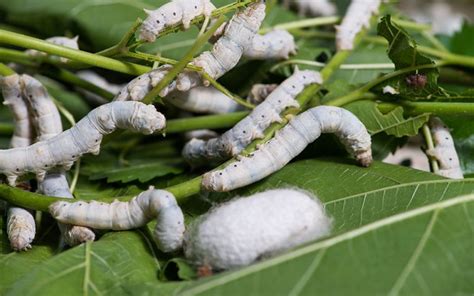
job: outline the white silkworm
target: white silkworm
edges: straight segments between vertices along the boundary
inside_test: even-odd
[[[361,165],[368,166],[372,162],[371,147],[371,138],[364,125],[350,112],[342,108],[326,106],[319,106],[308,110],[295,117],[268,142],[262,145],[248,157],[241,157],[239,161],[233,162],[223,169],[207,173],[203,176],[202,186],[209,191],[228,191],[254,183],[282,168],[295,157],[305,149],[308,144],[316,140],[323,133],[334,133],[344,145],[347,151],[354,156]]]
[[[172,0],[172,1],[163,5],[155,10],[144,10],[148,16],[142,24],[139,36],[139,40],[150,42],[154,42],[159,35],[165,28],[182,23],[184,28],[188,29],[192,20],[197,17],[203,15],[210,18],[212,12],[216,7],[208,0]]]
[[[377,13],[382,0],[352,0],[342,21],[340,26],[337,26],[336,39],[336,45],[338,50],[352,50],[354,45],[354,40],[357,34],[364,28],[368,28],[370,24],[370,20],[372,16]]]
[[[269,32],[263,35],[256,34],[250,46],[245,48],[243,55],[245,58],[253,60],[282,59],[288,59],[290,55],[296,54],[296,45],[293,36],[288,32],[284,30],[277,29]]]
[[[13,250],[18,251],[26,251],[27,249],[31,249],[31,244],[35,236],[36,231],[35,222],[34,218],[30,212],[24,209],[16,207],[12,207],[8,209],[7,222],[7,231],[10,244]]]
[[[125,86],[123,85],[119,85],[111,83],[95,72],[87,70],[83,70],[76,73],[76,75],[85,80],[105,90],[106,90],[115,95]],[[96,94],[78,87],[78,91],[83,94],[86,98],[95,103],[99,104],[99,105],[107,103],[107,100]]]
[[[23,74],[21,77],[24,97],[28,101],[39,141],[45,141],[63,132],[61,119],[58,111],[53,101],[44,87],[39,81],[30,76]],[[73,196],[69,190],[69,186],[65,174],[62,170],[48,172],[42,181],[37,182],[39,189],[43,194],[56,197],[73,198]],[[60,230],[65,241],[68,245],[73,246],[88,241],[92,241],[96,238],[93,231],[85,227],[69,225],[59,224]]]
[[[290,107],[299,107],[298,103],[295,99],[298,94],[307,86],[314,83],[322,84],[322,80],[321,76],[318,72],[306,70],[304,71],[297,71],[273,91],[261,104],[254,108],[250,114],[239,122],[231,129],[224,133],[221,137],[206,141],[194,139],[187,143],[183,150],[183,156],[190,164],[197,165],[209,160],[221,160],[235,155],[239,153],[254,140],[263,137],[265,129],[275,122],[282,122],[280,115],[281,112]]]
[[[87,202],[82,201],[71,203],[62,201],[53,203],[50,207],[50,213],[54,218],[63,223],[87,226],[98,229],[125,230],[136,228],[143,226],[155,217],[157,222],[154,232],[154,237],[160,249],[165,252],[169,252],[177,250],[182,247],[183,236],[185,228],[183,214],[174,197],[170,192],[162,190],[155,190],[152,186],[150,189],[138,195],[128,202],[120,202],[116,200],[110,204],[95,201]]]
[[[79,49],[78,41],[79,37],[80,36],[76,36],[72,38],[71,38],[60,36],[57,36],[45,39],[45,41],[58,45],[66,47],[73,49]],[[28,55],[35,56],[47,56],[47,54],[43,52],[36,50],[30,49],[25,51]],[[69,59],[63,57],[59,57],[60,62],[67,62],[68,60]],[[51,56],[55,58],[57,57],[55,56]]]
[[[46,140],[62,132],[62,125],[60,115],[55,105],[53,100],[49,95],[47,91],[39,81],[32,77],[24,73],[21,77],[21,84],[24,98],[28,101],[33,119],[33,123],[36,129],[36,133],[38,137],[38,141]]]
[[[248,265],[260,259],[275,255],[289,249],[319,238],[326,236],[330,233],[332,219],[328,217],[321,202],[316,198],[305,192],[289,189],[280,189],[276,190],[270,190],[247,197],[235,199],[218,206],[192,224],[187,230],[185,234],[184,252],[187,259],[194,265],[199,267],[207,266],[215,270],[224,270]]]
[[[314,16],[330,16],[334,15],[337,11],[336,6],[328,0],[285,0],[284,3],[285,7],[289,7],[291,2],[294,2],[297,8],[300,15],[303,16],[307,15]]]
[[[218,79],[227,72],[237,65],[243,54],[245,48],[249,47],[265,16],[265,4],[263,0],[249,5],[245,9],[235,14],[229,22],[225,29],[224,34],[217,41],[214,45],[211,51],[204,52],[193,60],[191,64],[202,68],[208,75],[214,79]],[[186,71],[177,76],[176,84],[179,91],[186,91],[202,83],[200,74],[196,72]],[[204,81],[205,86],[209,85],[209,81]]]
[[[4,100],[4,104],[8,106],[13,114],[15,127],[13,136],[10,145],[12,147],[23,147],[28,146],[32,143],[33,133],[33,129],[31,123],[27,105],[22,95],[20,80],[21,80],[20,76],[14,73],[13,75],[7,76],[0,79],[0,86],[2,89],[2,93]]]
[[[198,86],[198,87],[193,88],[186,92],[174,91],[165,97],[165,101],[179,108],[190,112],[201,113],[221,114],[233,112],[243,109],[240,105],[220,91],[211,86],[209,87]]]
[[[22,95],[21,76],[14,74],[0,79],[0,84],[2,88],[2,94],[4,98],[4,102],[10,109],[14,117],[14,133],[10,145],[13,148],[29,146],[32,142],[33,134],[33,128],[31,122],[27,104]],[[7,217],[7,232],[11,247],[15,251],[25,251],[31,248],[31,244],[35,236],[36,228],[34,217],[28,210],[17,207],[9,207]]]
[[[167,65],[163,65],[151,71],[141,75],[132,80],[119,91],[113,100],[116,101],[141,101],[164,77],[168,73],[172,66]],[[165,97],[171,92],[175,90],[175,84],[174,82],[165,88],[160,92],[160,96]]]
[[[429,156],[433,157],[438,161],[440,169],[437,173],[442,176],[453,179],[464,179],[463,172],[460,166],[460,162],[455,148],[454,142],[448,127],[442,122],[442,120],[436,117],[432,117],[429,122],[430,129],[432,134],[435,147],[431,150],[427,150],[426,152]]]
[[[165,117],[152,106],[137,102],[113,102],[101,106],[95,109],[70,129],[46,141],[39,142],[27,147],[4,150],[0,150],[0,173],[6,175],[10,185],[14,185],[18,176],[22,175],[29,171],[37,174],[38,180],[42,181],[46,172],[58,166],[69,169],[77,158],[86,153],[98,154],[100,150],[100,144],[103,136],[112,132],[117,128],[124,128],[146,134],[150,134],[157,130],[163,129],[165,125]]]

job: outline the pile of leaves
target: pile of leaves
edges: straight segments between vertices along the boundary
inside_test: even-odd
[[[428,294],[441,295],[474,293],[474,260],[472,255],[474,228],[474,200],[470,194],[474,193],[474,179],[449,180],[428,172],[382,163],[382,159],[417,134],[432,114],[439,116],[451,127],[465,176],[474,175],[474,124],[473,91],[469,88],[473,83],[474,50],[470,43],[474,36],[474,27],[466,23],[461,31],[452,36],[439,36],[436,43],[426,37],[429,31],[413,25],[404,29],[388,15],[379,19],[368,35],[343,63],[347,65],[394,64],[394,69],[338,67],[310,104],[338,104],[354,113],[366,126],[372,137],[375,162],[370,168],[360,168],[349,159],[331,136],[325,136],[307,148],[300,157],[275,174],[257,183],[231,193],[199,193],[179,200],[189,222],[215,204],[237,195],[244,195],[272,188],[297,187],[313,193],[321,199],[335,223],[331,236],[245,268],[200,279],[180,254],[167,255],[159,252],[150,234],[151,225],[133,231],[105,232],[95,242],[64,249],[55,222],[45,213],[36,215],[39,225],[32,251],[19,253],[11,252],[5,228],[6,216],[0,216],[0,295],[151,294],[275,295],[320,294]],[[125,133],[109,137],[99,156],[86,156],[71,174],[79,172],[74,196],[78,199],[91,200],[135,195],[151,186],[164,188],[188,181],[206,171],[192,170],[181,157],[185,131],[206,126],[222,131],[236,123],[240,117],[218,123],[216,116],[201,126],[170,129],[165,137],[158,135],[147,137]],[[59,0],[27,1],[0,0],[0,14],[6,29],[41,38],[57,35],[79,35],[81,49],[94,53],[117,44],[138,17],[144,18],[143,8],[153,9],[168,1],[162,0],[105,1]],[[243,96],[253,83],[279,83],[287,77],[296,63],[300,68],[319,69],[316,64],[329,62],[335,53],[333,25],[293,30],[299,53],[286,62],[266,61],[243,61],[219,81],[229,90]],[[47,64],[30,66],[52,95],[77,121],[95,107],[82,99],[72,83],[58,77],[58,68]],[[145,48],[147,52],[178,60],[182,59],[192,45],[199,31],[198,27],[167,35]],[[268,1],[268,11],[263,28],[301,20],[297,14],[274,1]],[[6,107],[0,107],[0,148],[7,148],[12,130],[12,119]],[[98,68],[93,69],[118,84],[130,81],[133,76]],[[426,84],[423,88],[411,87],[406,78],[414,73],[426,76]],[[170,119],[179,117],[179,109],[158,103],[156,107]],[[389,85],[397,91],[396,95],[383,94],[382,88]],[[150,62],[125,57],[124,60],[151,66]],[[215,0],[217,8],[234,2],[229,0]],[[389,12],[398,19],[403,18],[393,6]],[[344,12],[346,1],[338,1],[339,12]],[[3,55],[1,62],[16,62]],[[441,61],[443,68],[436,67]]]

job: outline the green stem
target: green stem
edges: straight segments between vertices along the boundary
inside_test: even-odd
[[[444,62],[437,62],[439,63],[423,65],[418,65],[398,70],[387,74],[377,78],[371,81],[365,85],[359,88],[344,96],[335,99],[328,102],[327,105],[338,106],[342,106],[355,101],[362,99],[368,91],[369,91],[374,87],[386,81],[401,75],[409,73],[414,71],[423,69],[436,68],[441,66],[445,64]]]
[[[93,66],[99,67],[110,70],[132,75],[140,75],[147,72],[151,69],[148,67],[131,63],[119,61],[110,58],[79,50],[68,48],[50,43],[43,40],[20,34],[3,30],[0,29],[0,43],[8,44],[25,48],[34,49],[44,52],[51,55],[56,55]]]
[[[203,129],[227,128],[232,126],[246,116],[249,112],[244,111],[242,112],[238,112],[216,115],[210,115],[187,118],[167,120],[166,133],[179,133],[192,130]]]
[[[6,65],[2,63],[0,63],[0,75],[5,76],[7,76],[15,74],[15,71],[14,71]]]
[[[261,29],[259,33],[263,34],[276,29],[288,30],[305,28],[309,27],[313,27],[327,25],[335,24],[340,21],[340,17],[336,16],[331,16],[327,17],[319,17],[306,19],[278,24],[274,26]]]
[[[197,53],[207,42],[211,38],[213,34],[220,26],[225,20],[225,16],[221,16],[211,27],[206,33],[199,37],[191,48],[186,54],[165,76],[144,98],[143,101],[144,103],[148,104],[154,101],[156,97],[158,97],[161,90],[170,84],[175,78],[186,66],[193,58]]]
[[[432,113],[438,115],[443,115],[465,117],[465,116],[474,117],[474,103],[445,102],[415,102],[403,101],[405,102],[393,103],[387,103],[383,102],[378,104],[378,108],[381,112],[386,113],[391,111],[400,106],[404,107],[404,112],[409,115],[417,115],[427,113]]]
[[[142,21],[139,17],[132,25],[117,44],[111,47],[101,51],[97,53],[99,55],[111,57],[116,55],[124,51],[125,50],[127,50],[127,46],[131,39],[134,37],[135,33],[140,25],[141,25]]]
[[[5,135],[9,136],[13,133],[14,129],[14,128],[13,124],[10,123],[0,122],[0,135]]]
[[[427,124],[423,124],[422,131],[428,150],[434,151],[434,144],[431,132]],[[429,158],[432,171],[435,174],[439,172],[439,164],[437,160],[435,158],[431,157],[427,154],[428,158]]]
[[[431,29],[431,25],[427,24],[422,24],[415,22],[407,20],[404,20],[396,17],[392,17],[392,21],[398,25],[406,29],[410,29],[420,31],[430,31]]]
[[[12,62],[26,66],[31,67],[38,67],[38,65],[42,63],[46,63],[59,66],[63,66],[65,64],[58,60],[52,59],[46,56],[32,56],[27,54],[23,51],[16,50],[4,48],[0,48],[0,60],[6,62]]]

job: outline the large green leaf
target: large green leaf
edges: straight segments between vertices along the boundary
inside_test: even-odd
[[[429,119],[429,113],[422,114],[412,117],[404,118],[404,111],[402,107],[398,107],[386,114],[384,114],[378,110],[376,102],[370,101],[359,101],[346,105],[345,107],[357,116],[364,124],[371,135],[374,135],[383,132],[389,135],[392,135],[396,137],[411,136],[417,135],[419,130]]]
[[[394,209],[391,216],[375,221],[370,215],[366,218],[371,221],[364,225],[356,223],[354,228],[280,256],[240,270],[223,274],[212,278],[194,283],[182,291],[180,295],[240,295],[250,293],[254,295],[308,295],[316,293],[322,295],[433,295],[473,294],[474,284],[471,279],[474,275],[474,259],[472,255],[474,230],[474,195],[445,200],[448,196],[442,190],[433,192],[433,197],[424,196],[436,202],[414,209],[404,201],[397,205],[384,203],[381,194],[376,202],[363,198],[364,203],[354,203],[347,201],[346,207],[352,207],[352,212],[383,208]],[[396,199],[396,190],[387,190],[387,194]],[[334,213],[337,225],[341,223],[339,213]],[[346,229],[354,225],[351,221],[344,221]],[[449,181],[440,181],[446,183],[438,189],[449,187]],[[418,186],[410,190],[415,194]],[[420,196],[413,198],[424,199]]]
[[[124,293],[120,286],[131,284],[156,280],[159,264],[152,241],[141,231],[128,231],[130,232],[109,233],[96,242],[90,243],[71,249],[56,256],[33,268],[24,276],[10,287],[5,295],[102,295],[110,293]]]

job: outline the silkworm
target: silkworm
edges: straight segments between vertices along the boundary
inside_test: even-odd
[[[182,23],[184,28],[188,29],[192,20],[197,17],[203,15],[210,18],[212,12],[216,7],[208,0],[174,0],[163,5],[155,10],[144,10],[148,16],[143,23],[140,30],[139,39],[140,40],[148,42],[154,42],[159,35],[164,29],[174,25]]]
[[[455,147],[454,142],[448,127],[442,122],[442,120],[436,117],[432,117],[429,122],[429,126],[432,134],[435,147],[433,149],[425,151],[429,156],[433,157],[438,161],[440,169],[437,173],[442,176],[453,179],[464,179],[463,172],[460,166],[460,162]]]
[[[254,140],[263,137],[265,129],[275,122],[282,122],[280,115],[281,112],[290,107],[300,107],[295,98],[307,85],[315,83],[321,84],[322,80],[321,76],[318,72],[306,70],[304,71],[297,71],[273,91],[261,104],[254,108],[250,114],[239,122],[231,129],[226,132],[219,138],[206,141],[194,139],[187,143],[183,150],[183,156],[191,165],[197,165],[210,160],[221,160],[235,155],[239,153]]]
[[[250,46],[245,48],[243,55],[245,58],[253,60],[283,59],[288,59],[290,55],[296,54],[296,46],[294,38],[291,34],[284,30],[275,29],[263,35],[256,34]]]
[[[34,132],[31,122],[27,104],[22,95],[21,78],[18,74],[13,74],[0,79],[0,83],[5,104],[9,107],[14,117],[14,133],[10,145],[13,148],[29,146],[32,142]],[[9,207],[7,217],[7,233],[11,248],[15,251],[25,251],[31,248],[31,244],[35,236],[36,228],[34,217],[28,210],[17,207]]]
[[[248,265],[260,259],[272,256],[310,241],[324,237],[330,233],[332,221],[325,212],[323,206],[319,200],[308,193],[291,189],[279,189],[262,192],[246,197],[234,199],[216,207],[193,223],[186,231],[185,235],[184,252],[186,257],[195,267],[209,267],[213,270],[225,270]]]
[[[31,123],[27,105],[24,99],[23,99],[20,82],[20,75],[14,74],[1,78],[0,79],[0,86],[2,90],[2,94],[4,99],[4,104],[8,106],[13,115],[14,121],[14,133],[10,145],[12,147],[22,147],[29,146],[32,142],[34,132]]]
[[[284,0],[284,6],[289,7],[292,1],[298,10],[298,13],[302,16],[310,15],[311,16],[330,16],[334,15],[337,11],[336,6],[328,0]]]
[[[354,156],[362,166],[368,166],[372,162],[371,147],[371,138],[364,125],[350,112],[342,108],[326,106],[319,106],[308,110],[295,117],[268,142],[262,145],[248,157],[241,157],[239,161],[233,162],[223,169],[207,173],[203,176],[202,187],[210,191],[228,191],[254,183],[282,168],[295,157],[305,149],[308,144],[316,140],[323,133],[334,133],[344,145],[347,151]]]
[[[59,201],[52,204],[49,209],[52,216],[59,221],[63,223],[86,226],[98,229],[125,230],[136,228],[146,225],[149,221],[155,218],[157,223],[153,235],[160,249],[165,252],[171,252],[179,249],[182,245],[184,230],[184,216],[174,197],[170,192],[163,190],[157,190],[152,187],[148,190],[143,192],[128,202],[115,201],[109,204],[95,201],[87,202],[80,201],[73,203]]]
[[[223,34],[213,46],[212,50],[204,52],[193,60],[191,64],[202,68],[212,79],[217,79],[236,66],[243,54],[245,48],[249,47],[261,24],[265,16],[265,5],[264,1],[254,3],[250,4],[244,9],[234,15],[227,25]],[[177,89],[181,91],[187,91],[192,88],[201,84],[201,75],[196,72],[186,71],[178,75],[176,82]],[[209,82],[204,80],[204,85],[208,86]]]
[[[53,100],[49,95],[47,91],[39,81],[32,77],[24,73],[21,77],[21,84],[24,98],[28,101],[31,112],[32,113],[33,123],[36,129],[36,133],[39,141],[46,140],[62,132],[62,125],[60,115],[55,105]]]
[[[101,76],[96,73],[92,71],[86,70],[82,70],[75,74],[84,80],[89,82],[105,90],[106,90],[115,95],[125,86],[111,83]],[[96,94],[81,88],[78,88],[78,91],[91,101],[99,105],[109,102],[102,97]]]
[[[146,134],[150,134],[157,130],[163,129],[165,125],[165,117],[153,107],[137,102],[113,102],[101,106],[95,109],[70,129],[46,141],[41,141],[27,147],[4,150],[0,150],[0,173],[7,176],[9,184],[14,186],[18,176],[31,172],[36,173],[39,181],[43,180],[46,172],[58,166],[67,170],[83,154],[87,153],[98,154],[100,150],[100,144],[103,136],[112,132],[117,128],[125,128]]]
[[[45,41],[58,45],[78,50],[79,48],[78,42],[79,36],[74,36],[76,37],[71,38],[60,36],[54,36],[56,37],[52,37],[45,39]],[[47,54],[43,52],[36,50],[30,49],[25,51],[28,55],[35,56],[47,56]],[[68,60],[69,59],[63,57],[59,57],[60,62],[67,62]],[[57,58],[59,58],[53,55],[52,57]]]
[[[179,108],[190,112],[201,113],[220,114],[234,112],[242,109],[240,105],[220,91],[211,86],[209,87],[198,86],[198,87],[193,88],[186,92],[174,91],[165,97],[165,101]]]
[[[115,101],[141,101],[164,77],[168,73],[172,66],[167,65],[163,65],[151,71],[141,75],[137,77],[131,81],[121,89],[113,99]],[[171,92],[175,90],[175,84],[174,82],[165,88],[160,92],[160,96],[164,97]]]
[[[382,1],[380,0],[352,0],[342,21],[340,26],[336,26],[336,45],[338,50],[352,50],[354,45],[354,40],[357,34],[364,28],[368,28],[370,24],[370,20],[372,16],[377,13],[380,5]]]
[[[28,101],[37,135],[39,141],[45,141],[63,132],[61,119],[58,110],[49,94],[42,84],[37,80],[29,75],[23,74],[21,78],[23,89],[23,94],[26,100]],[[69,198],[74,198],[70,191],[66,176],[63,170],[58,169],[50,171],[45,175],[44,180],[38,182],[39,191],[44,194],[49,196]],[[86,241],[92,241],[96,238],[94,232],[90,229],[80,226],[66,225],[59,223],[59,228],[66,243],[71,246],[77,245]]]
[[[7,220],[7,231],[9,240],[11,246],[14,251],[25,251],[31,248],[31,244],[34,239],[36,231],[35,222],[34,218],[30,212],[22,208],[15,207],[11,207],[8,211]]]

